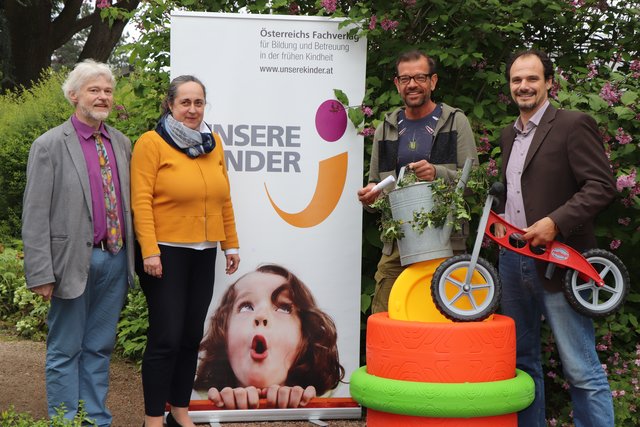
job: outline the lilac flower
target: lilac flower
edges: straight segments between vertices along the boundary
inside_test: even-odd
[[[549,371],[547,374],[548,377],[554,379],[557,377],[557,373],[553,372],[554,371]]]
[[[556,427],[558,422],[557,419],[553,418],[548,420],[548,423],[550,427]]]
[[[564,80],[567,81],[568,79],[565,72],[562,68],[558,67],[556,69],[556,74]]]
[[[508,105],[511,103],[511,98],[508,96],[502,93],[501,92],[498,96],[498,102]]]
[[[631,218],[630,217],[627,217],[623,218],[619,218],[618,220],[618,224],[625,226],[627,226],[630,224],[631,220]]]
[[[97,0],[96,5],[96,7],[100,9],[105,8],[107,8],[111,6],[111,0]]]
[[[557,100],[559,98],[557,97],[560,87],[559,83],[556,81],[555,80],[552,84],[552,86],[549,92],[549,94],[553,99]]]
[[[496,163],[497,162],[493,159],[490,159],[489,162],[488,166],[487,171],[490,176],[497,176],[498,174],[498,169]]]
[[[597,66],[593,63],[590,63],[588,66],[589,72],[587,76],[588,79],[592,79],[596,76],[598,75],[598,70]]]
[[[605,351],[609,348],[604,344],[599,344],[596,346],[596,350],[599,351]]]
[[[488,137],[486,131],[484,131],[484,135],[479,138],[479,143],[477,147],[477,149],[478,153],[483,154],[484,154],[488,153],[491,149],[491,145]]]
[[[618,89],[609,82],[606,82],[602,88],[600,92],[600,97],[604,100],[611,106],[619,102],[621,95]]]
[[[478,70],[482,70],[485,68],[486,68],[487,63],[486,59],[484,59],[480,61],[473,61],[472,63],[472,67]]]
[[[325,9],[327,13],[333,13],[336,11],[337,5],[337,0],[322,0],[321,2],[321,6]]]
[[[295,2],[291,2],[289,6],[289,13],[293,15],[297,15],[300,14],[300,9],[299,5]]]
[[[584,0],[571,0],[570,4],[577,8],[584,6],[585,2]]]
[[[640,60],[636,59],[637,60],[633,60],[630,65],[630,70],[633,71],[633,77],[636,78],[640,78]]]
[[[381,21],[381,26],[385,31],[389,31],[393,30],[398,27],[399,22],[385,18]]]
[[[623,128],[618,128],[617,130],[616,137],[615,137],[619,144],[624,145],[629,143],[632,141],[632,137],[628,134],[624,132]]]
[[[361,108],[362,111],[366,118],[367,117],[371,117],[373,114],[373,112],[371,108],[363,105]]]
[[[634,168],[629,175],[622,175],[617,178],[616,183],[616,189],[620,192],[625,188],[632,188],[636,186],[636,171]]]
[[[611,240],[610,247],[613,251],[614,250],[618,249],[620,247],[621,243],[622,242],[618,239],[616,239],[612,241]]]
[[[374,30],[376,26],[377,22],[377,17],[376,15],[372,15],[370,19],[369,25],[369,29],[372,30]]]
[[[366,137],[369,136],[374,135],[375,131],[375,128],[371,127],[366,127],[362,131],[361,130],[359,134]]]
[[[402,2],[407,8],[411,8],[411,7],[415,6],[416,2],[416,0],[402,0]]]

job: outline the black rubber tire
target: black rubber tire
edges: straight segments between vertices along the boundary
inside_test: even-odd
[[[577,271],[569,268],[566,274],[563,286],[564,295],[571,306],[579,313],[592,318],[600,318],[605,317],[619,309],[624,302],[630,290],[630,279],[628,271],[620,259],[611,252],[600,249],[593,249],[581,254],[601,275],[605,272],[602,278],[605,282],[604,288],[597,287],[593,281],[585,282],[581,280]],[[592,301],[596,290],[597,301]]]
[[[457,277],[464,277],[471,260],[471,255],[463,254],[447,259],[437,268],[432,279],[431,288],[432,297],[437,308],[445,317],[451,320],[464,322],[484,320],[496,311],[500,302],[501,288],[498,274],[496,270],[489,262],[482,258],[478,258],[475,269],[474,274],[480,274],[483,280],[481,286],[472,287],[469,291],[462,290],[460,279],[452,278],[452,274],[457,273]],[[487,289],[487,295],[478,305],[473,297],[474,288],[476,292],[482,289]],[[446,290],[447,285],[459,288],[461,292],[451,298],[447,297]],[[453,306],[453,304],[460,301],[459,297],[464,298],[472,308],[462,308]]]

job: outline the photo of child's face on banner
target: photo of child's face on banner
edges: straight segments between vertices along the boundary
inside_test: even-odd
[[[281,407],[297,407],[314,397],[329,394],[344,377],[344,369],[339,363],[337,343],[337,331],[333,320],[317,306],[310,290],[297,276],[282,266],[268,263],[244,275],[227,288],[217,308],[208,321],[206,334],[201,345],[201,353],[194,388],[201,395],[206,394],[218,406],[229,407],[235,409],[239,407],[255,407],[257,398],[266,398],[271,405]],[[222,392],[227,387],[233,389]]]

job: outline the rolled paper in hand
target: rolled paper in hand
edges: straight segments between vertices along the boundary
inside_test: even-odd
[[[395,178],[391,175],[389,175],[382,181],[376,184],[372,189],[372,191],[380,191],[390,186],[395,183]]]

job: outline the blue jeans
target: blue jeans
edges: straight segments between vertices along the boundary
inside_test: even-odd
[[[84,408],[90,418],[94,420],[98,426],[110,426],[113,417],[106,407],[106,401],[109,382],[109,369],[110,359],[115,342],[117,324],[127,291],[127,260],[125,247],[116,256],[94,247],[86,288],[80,297],[73,299],[52,298],[48,316],[49,333],[47,339],[47,350],[45,367],[48,411],[50,417],[56,415],[56,409],[63,403],[65,407],[65,418],[72,419],[77,413],[80,399],[84,402]]]
[[[502,248],[500,254],[499,272],[502,285],[502,300],[501,305],[503,314],[513,318],[516,325],[517,351],[517,367],[530,374],[535,383],[535,400],[529,407],[518,414],[518,427],[546,427],[545,416],[544,379],[542,367],[540,333],[542,314],[549,325],[553,334],[562,364],[564,376],[568,383],[573,406],[573,416],[576,427],[614,427],[614,417],[612,396],[605,372],[602,367],[595,349],[595,334],[592,320],[576,312],[567,302],[562,292],[550,292],[545,290],[539,277],[533,259]]]

